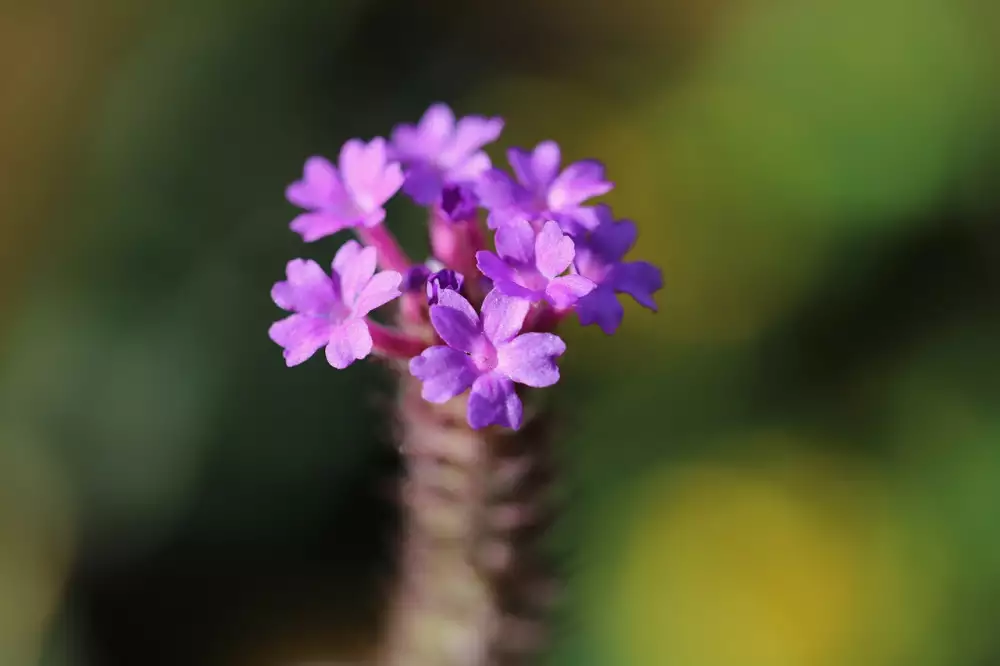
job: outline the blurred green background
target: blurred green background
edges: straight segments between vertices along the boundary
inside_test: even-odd
[[[304,246],[286,227],[294,212],[282,194],[309,154],[335,155],[344,139],[382,134],[441,99],[461,112],[504,115],[508,130],[492,153],[554,137],[570,158],[603,158],[618,188],[606,200],[642,229],[635,255],[662,264],[667,282],[658,316],[631,306],[616,337],[569,325],[570,350],[557,400],[563,411],[564,519],[551,537],[570,587],[545,664],[572,666],[986,666],[1000,662],[1000,7],[981,0],[514,0],[498,3],[439,0],[174,0],[6,0],[0,14],[0,666],[258,666],[365,656],[374,645],[381,593],[392,574],[391,537],[397,515],[385,492],[400,471],[380,409],[391,389],[372,365],[335,373],[318,358],[289,371],[265,331],[279,313],[267,296],[289,257],[329,259],[336,241]],[[403,202],[391,206],[389,223],[417,253],[423,241],[419,214]]]

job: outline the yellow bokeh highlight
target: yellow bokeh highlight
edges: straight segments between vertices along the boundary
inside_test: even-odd
[[[752,468],[711,462],[663,470],[646,483],[636,502],[619,562],[611,579],[610,606],[601,603],[597,625],[605,627],[615,664],[645,666],[886,666],[922,650],[921,638],[941,597],[933,567],[918,565],[930,550],[911,556],[903,526],[894,517],[889,498],[874,478],[848,462],[799,456],[779,456]]]

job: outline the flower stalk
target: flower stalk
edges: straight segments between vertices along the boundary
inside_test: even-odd
[[[585,203],[613,189],[600,162],[583,159],[561,170],[558,144],[545,140],[529,152],[514,148],[507,152],[514,178],[495,168],[481,147],[499,138],[503,120],[472,115],[457,121],[447,105],[434,104],[417,125],[400,124],[390,140],[346,141],[336,166],[321,156],[307,159],[302,178],[286,188],[287,199],[304,210],[289,226],[309,243],[348,229],[356,234],[336,252],[329,273],[313,260],[294,259],[286,267],[286,279],[274,285],[271,299],[290,314],[270,327],[270,338],[282,347],[287,366],[301,364],[323,348],[329,365],[340,370],[373,354],[398,369],[397,439],[407,467],[402,496],[404,518],[399,550],[400,578],[386,618],[386,636],[376,666],[527,666],[548,640],[545,618],[554,598],[554,579],[538,545],[553,517],[549,491],[553,476],[551,418],[539,405],[537,391],[560,381],[558,362],[568,348],[556,330],[573,313],[583,325],[596,324],[609,336],[619,328],[623,312],[617,296],[623,293],[655,311],[654,293],[663,286],[658,267],[623,259],[637,238],[633,222],[615,221],[608,206]],[[428,234],[434,257],[415,266],[384,224],[386,201],[400,190],[429,211]],[[398,299],[398,315],[394,327],[374,322],[369,313]]]
[[[552,480],[550,422],[543,412],[528,413],[520,431],[492,427],[475,431],[465,422],[466,398],[461,397],[439,406],[421,399],[419,383],[406,373],[401,373],[398,412],[400,449],[405,461],[406,476],[402,494],[404,522],[400,540],[400,575],[386,620],[377,666],[517,666],[530,663],[547,642],[546,617],[553,601],[554,580],[538,544],[553,516],[548,489]]]

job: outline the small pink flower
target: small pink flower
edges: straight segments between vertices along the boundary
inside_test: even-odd
[[[376,138],[367,144],[357,139],[348,141],[342,148],[339,158],[339,170],[323,157],[311,157],[305,162],[303,178],[286,188],[286,196],[289,201],[307,211],[295,218],[291,224],[292,230],[300,234],[305,242],[311,242],[350,227],[372,227],[381,223],[385,216],[384,203],[398,191],[404,180],[399,163],[387,161],[386,141],[382,138]]]
[[[291,367],[304,362],[322,347],[326,346],[326,358],[331,366],[342,369],[371,354],[373,343],[366,317],[369,312],[400,296],[401,275],[393,271],[376,272],[376,249],[363,247],[355,241],[347,241],[333,259],[332,275],[327,275],[317,263],[311,260],[296,259],[289,262],[286,270],[287,280],[275,284],[271,292],[272,298],[279,307],[295,313],[271,325],[269,333],[272,340],[283,347],[286,364]]]
[[[550,387],[560,379],[555,359],[566,351],[565,343],[555,334],[532,332],[519,334],[530,306],[527,301],[506,296],[495,290],[488,294],[483,304],[481,318],[467,300],[454,290],[441,290],[439,302],[430,309],[431,324],[446,345],[430,347],[410,361],[410,372],[423,382],[422,397],[432,403],[443,403],[471,388],[466,417],[470,426],[477,429],[494,424],[518,429],[522,421],[522,404],[514,388],[514,382],[533,387]]]
[[[498,254],[487,251],[479,251],[476,256],[478,267],[482,273],[493,281],[495,288],[506,295],[525,299],[531,302],[547,301],[558,309],[566,309],[594,289],[594,283],[587,278],[576,274],[563,275],[572,264],[575,254],[574,240],[563,233],[558,223],[554,221],[547,221],[536,235],[533,225],[523,218],[513,220],[496,231],[496,246]]]

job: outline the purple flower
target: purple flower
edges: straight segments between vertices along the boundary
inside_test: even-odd
[[[448,221],[458,223],[475,219],[478,206],[478,201],[472,188],[466,185],[448,185],[442,190],[439,207],[442,214]]]
[[[577,271],[597,284],[596,288],[577,302],[576,311],[582,325],[598,324],[604,333],[610,335],[616,331],[623,318],[623,309],[615,294],[622,293],[630,295],[641,305],[653,311],[657,309],[653,294],[664,286],[661,269],[646,262],[622,262],[623,258],[635,243],[637,232],[635,224],[630,220],[614,221],[609,206],[599,206],[595,210],[599,223],[586,239],[578,244],[575,262]]]
[[[428,279],[432,273],[431,267],[427,264],[419,264],[410,267],[403,275],[401,286],[401,290],[406,293],[414,293],[424,289]]]
[[[437,203],[445,186],[449,184],[473,183],[491,166],[490,158],[480,148],[498,139],[503,127],[503,119],[478,116],[466,116],[456,122],[453,112],[447,105],[439,103],[431,106],[424,114],[418,125],[400,124],[392,132],[393,155],[407,167],[404,191],[422,206]]]
[[[508,151],[508,159],[516,177],[516,181],[500,170],[492,169],[484,174],[480,181],[477,192],[483,206],[490,210],[488,222],[490,228],[497,228],[518,217],[526,217],[530,220],[557,220],[568,233],[576,233],[591,226],[592,216],[581,204],[591,197],[603,195],[612,189],[613,184],[605,179],[603,164],[594,160],[584,160],[573,163],[560,173],[561,156],[559,146],[553,141],[540,142],[531,153],[514,147]]]
[[[410,361],[410,373],[423,382],[422,398],[434,403],[443,403],[471,388],[468,404],[467,419],[470,426],[476,429],[495,424],[518,429],[522,421],[522,404],[515,391],[514,382],[534,387],[548,387],[559,381],[559,371],[554,359],[563,354],[566,348],[565,344],[557,335],[546,333],[527,333],[518,335],[530,306],[526,300],[508,297],[495,290],[488,294],[482,306],[482,317],[478,316],[470,303],[455,291],[441,291],[439,303],[430,308],[431,322],[446,346],[432,346]]]
[[[370,227],[380,224],[386,215],[382,205],[402,186],[403,178],[400,164],[387,161],[386,141],[380,137],[367,144],[357,139],[350,140],[342,147],[339,158],[339,170],[323,157],[311,157],[305,162],[303,178],[286,188],[286,196],[289,201],[307,211],[295,218],[291,224],[292,230],[300,234],[305,242],[312,242],[346,228],[359,226]]]
[[[482,273],[493,281],[495,288],[505,295],[526,299],[531,302],[547,301],[558,309],[566,309],[595,288],[593,282],[586,277],[574,274],[559,276],[571,266],[575,255],[574,241],[562,232],[559,223],[548,220],[536,236],[533,226],[524,218],[510,220],[496,231],[495,240],[498,255],[488,251],[481,251],[476,254],[478,267]]]
[[[393,271],[376,272],[376,250],[370,247],[362,249],[360,244],[352,240],[342,246],[333,260],[332,276],[328,276],[318,264],[312,260],[296,259],[289,262],[286,270],[287,280],[275,284],[270,295],[279,307],[295,313],[273,324],[268,332],[272,340],[283,347],[286,364],[290,367],[304,362],[320,348],[326,346],[326,358],[331,366],[342,369],[371,353],[373,343],[365,317],[372,310],[398,297],[402,275]]]
[[[443,269],[432,274],[427,278],[426,285],[426,291],[429,305],[434,305],[438,303],[440,294],[442,290],[452,290],[457,292],[461,289],[464,279],[460,273],[450,269]]]

